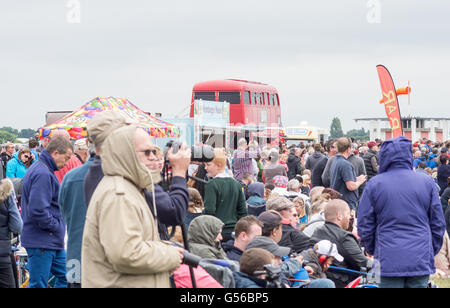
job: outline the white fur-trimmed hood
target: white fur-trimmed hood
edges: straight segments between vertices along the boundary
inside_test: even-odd
[[[11,195],[14,188],[13,184],[12,183],[9,179],[4,179],[0,181],[0,202],[3,202],[8,199],[10,195]]]

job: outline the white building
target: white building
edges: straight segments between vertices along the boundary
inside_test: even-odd
[[[424,138],[434,141],[443,142],[450,139],[450,118],[434,118],[412,117],[403,117],[402,122],[404,136],[413,141]],[[388,118],[360,118],[354,120],[357,122],[369,122],[370,140],[380,139],[385,140],[392,138],[392,132]]]

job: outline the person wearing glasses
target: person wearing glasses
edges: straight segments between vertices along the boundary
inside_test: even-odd
[[[292,217],[294,213],[298,215],[295,210],[294,203],[287,198],[281,196],[279,197],[272,198],[267,201],[267,210],[273,210],[279,213],[282,218],[282,237],[279,243],[282,247],[283,246],[291,248],[293,252],[298,253],[302,252],[304,250],[311,248],[314,244],[303,232],[297,229],[291,224],[299,218]]]
[[[125,119],[115,112],[106,111],[101,113],[94,119],[89,122],[88,127],[88,132],[90,144],[95,148],[96,155],[92,155],[86,163],[84,163],[79,167],[71,170],[65,175],[60,188],[58,200],[62,215],[67,227],[66,277],[69,288],[81,288],[81,247],[84,227],[86,218],[87,204],[85,200],[85,179],[88,172],[96,162],[101,162],[100,157],[102,146],[107,135],[116,129],[126,125]],[[87,149],[86,139],[81,139],[76,142],[74,148],[75,152],[82,149]],[[90,186],[87,187],[87,192],[93,193],[100,179],[94,187]],[[81,163],[84,161],[77,156]],[[101,164],[97,164],[99,165],[101,170]]]
[[[11,178],[16,178],[23,179],[28,169],[34,161],[34,157],[28,149],[24,149],[14,155],[12,159],[8,161],[6,169],[6,177]]]
[[[151,162],[158,164],[158,158],[154,156],[152,150],[154,146],[150,137],[145,130],[135,125],[129,125],[116,129],[108,135],[102,147],[102,169],[104,173],[104,177],[98,185],[92,197],[87,211],[82,244],[81,283],[83,288],[131,287],[162,288],[170,288],[170,273],[179,267],[183,258],[183,249],[162,241],[158,233],[156,203],[149,207],[144,191],[153,189],[162,178],[158,169],[150,169],[146,166]],[[190,148],[187,154],[191,155]],[[169,155],[173,153],[170,149]]]
[[[154,215],[158,217],[159,232],[162,239],[168,239],[167,231],[164,225],[171,226],[176,226],[184,223],[189,204],[189,192],[186,183],[186,173],[190,163],[191,153],[190,149],[183,145],[175,155],[170,150],[167,157],[172,167],[172,178],[169,191],[165,192],[163,188],[160,184],[155,183],[154,188],[156,211]],[[98,185],[104,176],[102,168],[103,144],[109,134],[116,129],[132,123],[117,111],[104,111],[92,119],[87,126],[89,142],[95,145],[96,155],[84,179],[84,191],[86,207],[89,207],[91,198]],[[161,171],[164,164],[164,156],[161,149],[157,146],[152,144],[152,146],[138,149],[140,155],[145,157],[145,166],[150,170],[156,170]],[[146,191],[145,196],[147,202],[151,210],[153,210],[153,193]]]

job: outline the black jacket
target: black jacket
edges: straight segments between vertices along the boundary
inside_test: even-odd
[[[10,264],[11,244],[11,240],[10,233],[20,233],[23,227],[23,223],[16,205],[12,190],[14,185],[8,180],[0,181],[0,264]]]
[[[243,251],[238,248],[235,246],[234,245],[234,240],[229,240],[229,241],[222,243],[222,247],[224,250],[228,258],[228,259],[240,262],[241,256],[242,258]]]
[[[10,256],[11,247],[10,238],[10,231],[8,226],[8,222],[9,214],[6,206],[4,202],[0,202],[0,264],[3,264],[8,263]]]
[[[364,154],[363,158],[366,171],[368,178],[369,179],[377,175],[377,170],[374,170],[372,163],[372,158],[375,157],[378,165],[378,156],[376,152],[372,150],[369,150],[368,152]]]
[[[310,238],[301,231],[296,229],[289,224],[282,224],[282,238],[277,245],[291,248],[291,252],[299,253],[310,248],[314,245]]]
[[[3,178],[6,177],[6,170],[7,162],[12,159],[12,156],[9,155],[5,152],[4,152],[0,154],[0,156],[1,162],[0,162],[2,169]]]
[[[324,226],[317,228],[311,237],[311,240],[316,243],[322,240],[328,240],[337,245],[338,253],[343,256],[344,260],[341,262],[334,260],[332,264],[334,266],[360,271],[362,267],[367,267],[368,260],[365,256],[356,237],[351,233],[342,229],[336,224],[329,222],[325,222]],[[337,288],[345,287],[350,282],[356,278],[356,275],[329,270],[326,273],[328,278],[334,281]]]
[[[299,158],[295,155],[293,154],[289,154],[287,163],[288,169],[288,173],[287,173],[289,180],[293,179],[297,174],[301,174],[301,162]]]
[[[205,168],[205,164],[203,163],[198,167],[197,172],[195,176],[196,177],[204,180],[208,180],[207,172]],[[194,188],[198,190],[202,198],[203,200],[205,196],[205,183],[204,183],[200,181],[195,181],[195,183],[193,187]]]
[[[311,183],[312,187],[320,186],[324,186],[323,182],[322,181],[322,175],[327,163],[328,159],[328,157],[324,156],[317,162],[314,168],[311,173]]]

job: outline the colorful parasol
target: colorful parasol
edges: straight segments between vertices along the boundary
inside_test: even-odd
[[[113,98],[115,97],[101,98],[97,97],[87,103],[77,110],[54,123],[39,129],[39,135],[41,139],[51,136],[53,130],[66,129],[73,139],[82,139],[87,137],[87,131],[86,127],[88,122],[97,114],[106,110],[115,110],[119,111],[143,128],[153,137],[158,138],[164,138],[179,137],[180,133],[178,127],[154,117],[144,112],[131,103],[129,100],[122,98]]]

